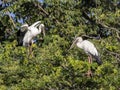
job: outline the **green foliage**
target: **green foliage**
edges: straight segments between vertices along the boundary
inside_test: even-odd
[[[119,26],[120,18],[119,20],[120,15],[119,4],[120,4],[119,0],[76,0],[45,0],[41,3],[36,0],[16,0],[18,1],[10,0],[3,0],[0,6],[0,66],[0,90],[8,90],[6,89],[15,90],[119,90],[120,88],[120,44],[119,39],[120,32]],[[45,24],[46,30],[46,35],[43,42],[38,42],[32,45],[33,51],[33,56],[28,57],[28,47],[17,46],[16,33],[21,24],[20,19],[23,19],[23,23],[27,23],[30,25],[35,22],[39,20]],[[89,37],[82,37],[88,39],[94,43],[100,54],[103,65],[98,66],[94,59],[92,64],[88,63],[87,55],[85,54],[83,50],[79,49],[75,46],[73,49],[68,51],[75,37],[76,36],[85,35]],[[87,77],[86,74],[89,69],[91,69],[93,73],[93,77]],[[10,13],[14,13],[16,16],[10,16]],[[100,40],[96,39],[100,34]],[[42,36],[40,35],[38,38]]]

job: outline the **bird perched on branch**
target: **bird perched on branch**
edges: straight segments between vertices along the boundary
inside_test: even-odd
[[[41,21],[38,21],[36,22],[30,26],[27,25],[29,24],[24,24],[20,27],[22,28],[17,32],[18,39],[17,37],[18,45],[19,46],[23,46],[21,45],[25,46],[28,46],[29,47],[33,44],[34,40],[33,40],[38,34],[43,33],[43,36],[45,36],[45,28],[44,24],[41,24]],[[32,51],[32,48],[30,48],[30,51]]]
[[[94,45],[94,44],[87,40],[83,40],[82,37],[77,37],[73,42],[69,50],[72,49],[75,44],[78,45],[76,46],[84,50],[87,55],[88,55],[88,59],[89,63],[92,63],[92,57],[96,59],[96,63],[97,61],[98,65],[101,65],[102,64],[102,60],[101,62],[99,54],[95,46]],[[88,77],[91,73],[92,74],[90,69],[87,74],[88,74]]]

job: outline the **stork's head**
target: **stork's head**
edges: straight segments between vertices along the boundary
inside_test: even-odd
[[[43,33],[43,36],[45,36],[45,28],[44,24],[40,24],[39,29],[40,30],[41,28],[41,32]]]
[[[76,43],[78,42],[82,42],[83,41],[82,37],[78,37],[75,39]]]
[[[21,27],[21,32],[24,32],[27,28],[28,30],[28,24],[26,23],[27,24],[23,24]]]
[[[83,41],[82,37],[79,37],[75,38],[75,39],[72,44],[69,50],[73,48],[74,45],[78,42],[82,42]]]

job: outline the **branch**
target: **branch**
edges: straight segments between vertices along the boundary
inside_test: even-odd
[[[100,22],[97,22],[97,24],[101,25],[101,26],[110,30],[114,30],[118,33],[120,33],[120,31],[117,29],[113,27],[110,27]]]
[[[39,4],[40,3],[37,4],[38,8],[39,8],[47,15],[49,15],[49,13],[42,8]]]
[[[100,39],[101,38],[100,35],[99,35],[95,37],[95,36],[83,35],[82,34],[83,39],[85,36],[85,38],[94,39]]]
[[[38,8],[39,8],[48,16],[50,16],[48,12],[43,9],[39,4],[40,3],[37,4]],[[57,24],[61,24],[60,23],[55,17],[56,16],[53,16],[55,20],[57,23]]]
[[[116,57],[116,58],[120,63],[120,54],[116,53],[118,52],[113,52],[106,49],[105,50],[105,51],[112,55]]]
[[[110,27],[100,22],[97,22],[98,25],[103,27],[104,28],[105,28],[111,31],[112,30],[116,31],[116,36],[118,39],[119,42],[120,40],[120,35],[119,37],[120,31],[119,30],[113,27]]]
[[[99,28],[105,28],[111,31],[112,30],[116,31],[116,36],[120,42],[120,34],[119,36],[120,32],[118,29],[117,29],[113,27],[110,27],[100,22],[98,21],[100,20],[94,20],[88,16],[88,15],[84,10],[83,13],[83,17],[90,21],[92,24],[96,24]]]

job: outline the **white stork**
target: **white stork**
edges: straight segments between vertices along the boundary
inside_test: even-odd
[[[82,37],[77,37],[73,42],[69,50],[73,48],[74,44],[78,45],[76,46],[84,50],[87,55],[88,55],[88,59],[89,63],[92,63],[92,57],[94,57],[95,58],[97,63],[99,64],[97,65],[101,65],[102,64],[102,60],[101,62],[99,54],[95,46],[94,45],[94,44],[87,40],[83,40]],[[91,75],[92,75],[92,74],[91,70],[88,70],[88,74],[87,72],[88,76]]]
[[[26,24],[22,25],[20,30],[17,32],[18,38],[18,44],[21,45],[30,47],[31,45],[32,43],[33,45],[33,38],[35,37],[42,32],[45,37],[45,29],[43,28],[45,28],[44,24],[41,24],[41,21],[38,21],[36,22],[30,26],[27,25],[29,24]],[[30,53],[32,50],[32,48],[30,48]]]

